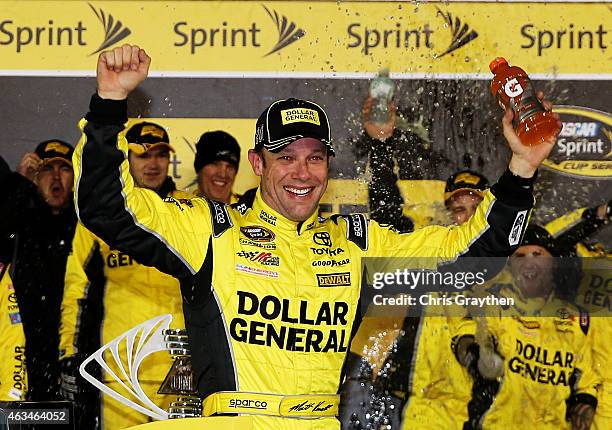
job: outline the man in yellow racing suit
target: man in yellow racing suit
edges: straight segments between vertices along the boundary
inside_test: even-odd
[[[184,327],[179,285],[176,279],[153,268],[142,265],[128,255],[109,246],[79,223],[76,230],[67,264],[62,310],[62,321],[60,333],[60,355],[63,363],[73,362],[74,372],[81,360],[94,351],[79,351],[83,336],[94,338],[101,334],[101,343],[105,344],[137,325],[152,318],[169,313],[173,315],[173,327],[180,328]],[[167,131],[156,123],[140,122],[127,129],[126,137],[129,147],[129,158],[130,172],[137,186],[155,192],[159,199],[178,200],[192,196],[176,189],[172,179],[168,175],[169,153],[174,150],[170,144]],[[173,363],[168,354],[145,360],[139,371],[139,380],[145,392],[159,403],[169,403],[171,396],[155,395]],[[148,422],[149,417],[125,407],[109,396],[103,396],[102,418],[104,428],[118,429]],[[80,405],[77,398],[69,392],[70,384],[65,383],[72,375],[63,375],[62,393],[70,400],[76,400],[79,407],[85,408],[89,405]],[[95,320],[99,309],[103,309],[102,330],[90,321]],[[105,375],[105,382],[121,392],[120,385]],[[98,281],[95,272],[102,270],[103,282]],[[87,410],[83,410],[84,415],[94,415]],[[82,428],[93,425],[81,422]]]
[[[512,301],[510,306],[486,309],[487,318],[478,317],[485,325],[481,329],[489,332],[494,338],[493,347],[500,357],[490,354],[485,357],[482,343],[479,352],[469,351],[466,341],[474,336],[474,325],[469,319],[457,330],[467,335],[453,345],[460,363],[468,363],[471,359],[478,360],[478,371],[482,370],[482,360],[489,361],[484,365],[490,369],[497,367],[500,386],[488,411],[472,421],[469,428],[495,429],[531,425],[539,429],[568,429],[582,430],[590,427],[573,427],[570,421],[579,420],[578,411],[583,408],[593,412],[598,403],[597,394],[600,377],[594,368],[592,358],[593,343],[601,333],[594,332],[588,312],[563,298],[565,282],[577,286],[578,278],[573,278],[574,266],[564,271],[572,263],[563,257],[562,250],[544,228],[531,224],[527,229],[522,243],[510,259],[509,271],[512,275],[509,284],[495,284],[487,290]]]
[[[25,338],[16,296],[10,275],[10,265],[0,262],[0,331],[1,335],[0,342],[0,348],[3,354],[0,364],[0,401],[12,401],[25,400],[27,389],[27,376],[25,362]]]
[[[509,255],[518,244],[533,204],[532,188],[535,172],[554,144],[552,139],[535,149],[522,146],[511,126],[512,112],[507,110],[503,122],[506,136],[514,153],[509,168],[485,196],[474,217],[461,227],[428,227],[410,234],[399,234],[357,215],[320,219],[315,211],[327,185],[329,157],[333,155],[328,119],[321,106],[299,99],[278,100],[266,109],[257,122],[255,149],[249,151],[249,161],[262,182],[252,205],[229,206],[199,198],[182,201],[162,201],[152,192],[135,187],[126,160],[127,142],[118,136],[126,119],[126,97],[147,76],[150,59],[140,47],[126,45],[101,54],[98,61],[98,93],[92,97],[89,114],[79,123],[84,135],[74,157],[77,176],[75,192],[79,219],[99,237],[142,262],[180,279],[186,327],[189,335],[196,382],[205,414],[253,414],[253,428],[335,429],[342,369],[354,328],[359,320],[359,303],[362,292],[361,261],[363,257],[434,257],[440,262],[454,261],[458,256]]]
[[[612,255],[601,243],[585,243],[585,239],[610,222],[612,211],[612,204],[609,202],[588,208],[581,208],[556,219],[546,225],[546,229],[558,240],[568,247],[575,245],[576,254],[582,257],[583,267],[583,274],[579,289],[575,299],[575,303],[588,311],[591,317],[591,329],[595,335],[592,354],[595,371],[599,372],[601,383],[597,396],[597,407],[592,428],[596,430],[612,428],[612,372],[610,371],[608,346],[609,340],[612,335],[612,321],[609,317],[612,309],[612,281],[610,280]],[[585,380],[578,380],[581,387],[585,385]]]

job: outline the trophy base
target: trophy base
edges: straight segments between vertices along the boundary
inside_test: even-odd
[[[187,396],[179,396],[176,401],[172,402],[168,410],[168,419],[177,419],[198,417],[202,417],[202,401],[199,397]]]

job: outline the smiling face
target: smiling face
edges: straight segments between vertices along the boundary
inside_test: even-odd
[[[551,253],[543,247],[536,245],[525,245],[518,248],[510,258],[510,268],[516,284],[525,298],[542,297],[546,297],[553,290],[553,258]]]
[[[297,222],[306,220],[317,210],[319,202],[326,189],[328,180],[328,157],[326,148],[320,141],[312,138],[303,138],[293,142],[278,153],[274,153],[264,149],[260,152],[249,150],[249,158],[255,174],[261,177],[261,195],[265,202],[273,209],[290,220]]]
[[[459,193],[453,196],[448,200],[447,205],[452,220],[456,225],[460,225],[468,221],[472,217],[481,201],[484,200],[479,195],[465,192],[467,193]]]
[[[35,179],[40,195],[51,208],[53,213],[57,213],[69,204],[72,190],[74,176],[72,167],[69,163],[59,160],[52,160],[43,164],[39,170]]]
[[[147,188],[156,191],[160,188],[168,175],[169,159],[169,150],[166,146],[150,148],[141,154],[137,154],[132,151],[129,152],[129,158],[130,172],[135,182],[138,187]]]
[[[197,173],[198,186],[201,194],[209,198],[230,204],[231,191],[233,186],[237,171],[235,166],[227,161],[220,160],[215,162],[204,165]]]

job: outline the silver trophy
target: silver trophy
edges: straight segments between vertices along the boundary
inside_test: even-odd
[[[135,410],[157,420],[165,420],[173,418],[200,417],[202,411],[201,400],[196,395],[188,340],[185,329],[171,329],[172,314],[157,317],[142,323],[119,336],[100,348],[80,365],[79,372],[85,379],[107,395]],[[144,359],[150,355],[161,351],[168,351],[173,359],[173,365],[159,389],[159,394],[177,394],[177,400],[171,403],[167,411],[156,405],[144,392],[138,379],[138,370]],[[104,371],[107,378],[117,383],[118,389],[114,389],[89,373],[86,368],[94,360]]]

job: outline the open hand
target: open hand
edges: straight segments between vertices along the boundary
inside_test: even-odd
[[[22,158],[17,168],[17,172],[29,180],[34,182],[39,169],[42,163],[42,161],[36,153],[30,152],[26,152]]]

